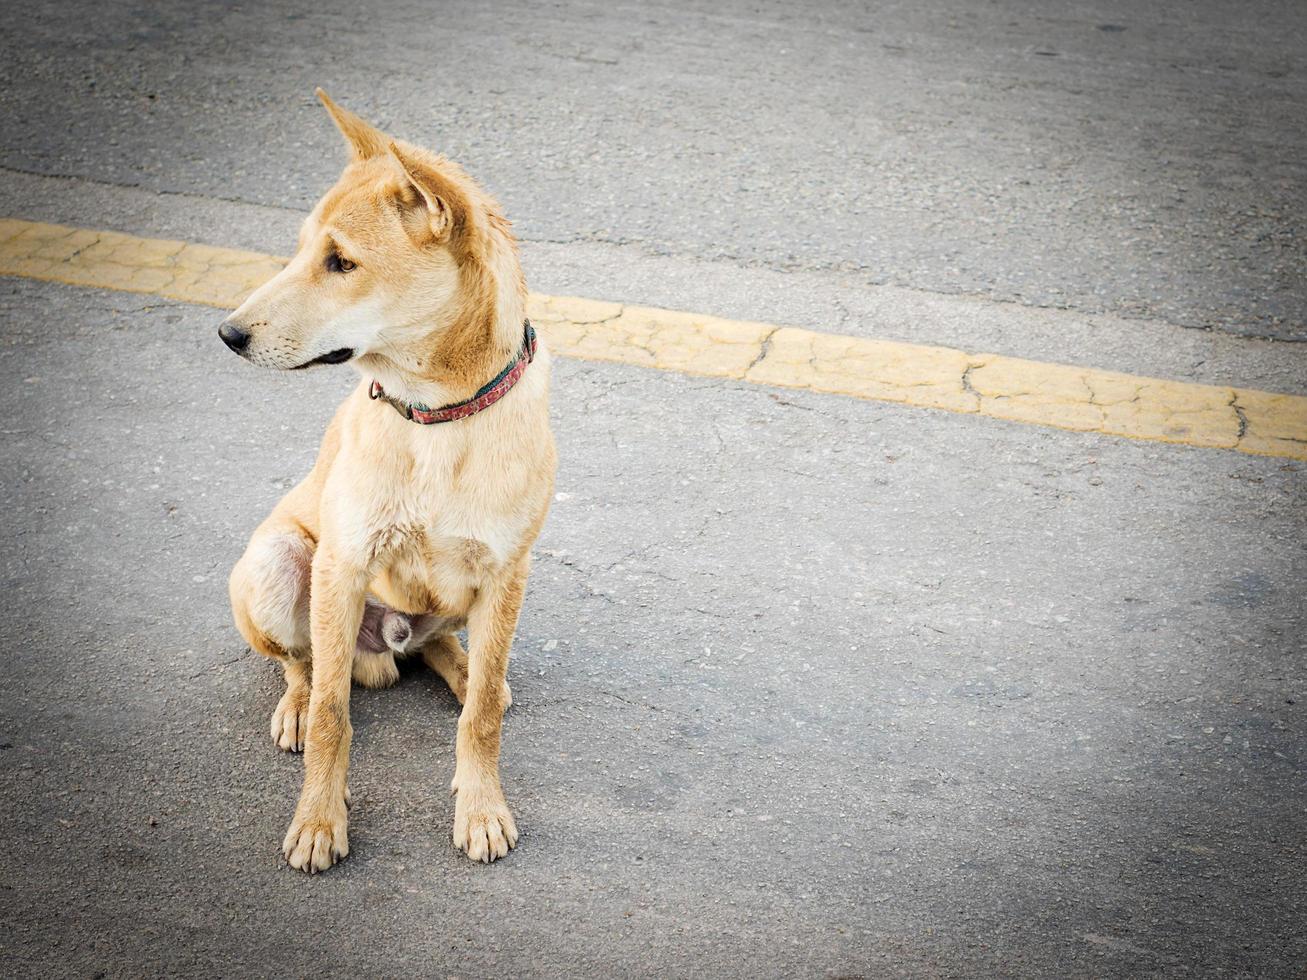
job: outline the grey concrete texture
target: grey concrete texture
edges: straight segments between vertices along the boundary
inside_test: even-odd
[[[0,691],[0,954],[9,975],[368,976],[1298,976],[1307,953],[1304,631],[1303,463],[1081,435],[969,417],[574,361],[555,362],[560,494],[540,542],[514,654],[502,770],[523,834],[518,850],[491,867],[470,864],[449,842],[456,702],[431,674],[410,669],[395,689],[353,696],[351,857],[317,879],[287,870],[277,850],[300,785],[301,762],[274,749],[266,729],[281,684],[274,666],[246,649],[230,623],[223,578],[255,524],[311,463],[322,427],[355,376],[347,367],[287,376],[253,370],[214,340],[215,311],[141,297],[8,280],[0,293],[0,479],[5,501],[1,627],[9,676]]]
[[[305,209],[338,170],[336,141],[310,94],[316,84],[395,132],[449,152],[502,198],[529,243],[622,246],[656,257],[713,262],[1133,318],[1146,337],[1150,320],[1258,336],[1307,340],[1307,125],[1307,7],[1296,1],[1149,3],[1014,0],[872,4],[740,2],[530,4],[526,3],[235,4],[178,0],[141,4],[112,2],[10,5],[0,32],[0,168]]]

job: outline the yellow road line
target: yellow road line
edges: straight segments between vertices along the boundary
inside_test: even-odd
[[[803,329],[585,299],[532,294],[528,312],[555,351],[564,355],[973,414],[1077,431],[1307,460],[1307,397],[1236,388],[1186,383],[946,348],[822,333]],[[0,218],[0,273],[86,286],[146,293],[229,309],[284,265],[284,259],[252,252]]]

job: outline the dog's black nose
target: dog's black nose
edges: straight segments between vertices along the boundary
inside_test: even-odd
[[[248,346],[251,335],[227,321],[224,321],[220,326],[218,331],[220,339],[234,352],[240,353]]]

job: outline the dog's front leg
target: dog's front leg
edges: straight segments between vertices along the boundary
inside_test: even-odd
[[[523,600],[527,575],[527,559],[523,559],[497,585],[484,589],[470,611],[468,622],[469,654],[466,700],[459,720],[456,751],[457,761],[452,787],[457,794],[453,832],[454,843],[473,860],[488,862],[504,856],[517,842],[518,832],[502,791],[498,769],[502,721],[507,702],[505,681],[512,639]]]
[[[320,545],[313,560],[310,596],[310,618],[313,665],[307,736],[304,755],[305,777],[301,796],[282,848],[291,866],[311,873],[324,870],[348,854],[346,781],[351,733],[349,710],[352,660],[363,611],[368,570],[343,559]]]

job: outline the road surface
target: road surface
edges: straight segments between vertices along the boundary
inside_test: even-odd
[[[311,463],[323,425],[356,378],[347,367],[282,377],[251,369],[216,342],[217,310],[156,297],[0,279],[0,468],[7,680],[0,691],[0,959],[15,976],[1297,976],[1307,960],[1307,791],[1305,463],[1130,440],[584,360],[554,362],[560,474],[514,649],[502,772],[523,840],[504,862],[476,867],[452,849],[450,793],[457,705],[436,678],[411,668],[393,690],[354,692],[350,858],[311,880],[285,868],[279,850],[302,770],[267,738],[280,679],[230,625],[224,578],[254,526]],[[1199,381],[1307,394],[1303,282],[1304,14],[1298,5],[1002,3],[835,7],[769,4],[333,6],[76,4],[7,12],[0,67],[0,215],[288,253],[298,219],[342,163],[336,135],[310,95],[315,84],[399,134],[441,147],[486,181],[516,219],[532,288]]]

